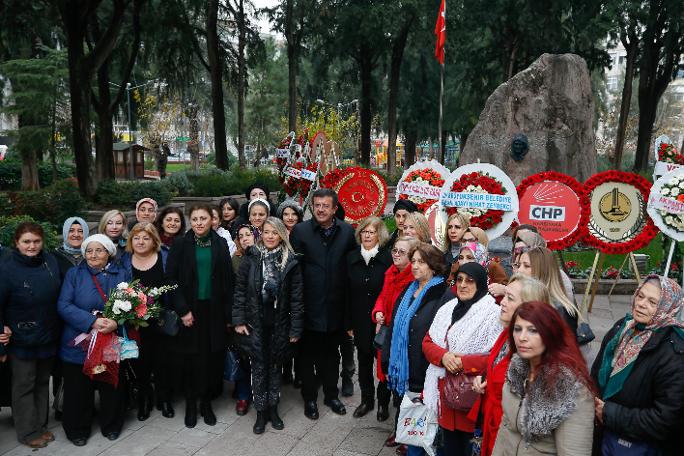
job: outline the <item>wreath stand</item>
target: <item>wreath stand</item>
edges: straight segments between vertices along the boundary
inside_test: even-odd
[[[601,275],[602,275],[606,256],[607,255],[597,249],[587,282],[581,307],[591,313],[597,291]],[[635,256],[633,252],[629,252],[624,258],[618,271],[618,275],[614,280],[607,296],[611,296],[623,270],[628,260],[629,260],[635,275],[637,282],[641,282],[641,276],[638,269]],[[671,259],[673,248],[671,248],[671,253],[668,260],[668,264],[667,268],[669,269],[669,263]],[[588,301],[588,306],[586,305]]]
[[[666,265],[663,274],[664,277],[668,277],[670,271],[672,260],[677,242],[675,239],[671,238],[671,242],[669,252],[667,258]],[[682,274],[682,286],[684,289],[684,272]],[[684,256],[682,259],[682,266],[683,272],[684,270]]]

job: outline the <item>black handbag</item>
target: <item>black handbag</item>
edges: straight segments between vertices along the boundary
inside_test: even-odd
[[[584,345],[589,343],[595,339],[595,335],[590,327],[588,323],[584,322],[578,325],[576,337],[577,339],[578,345]]]
[[[254,335],[253,328],[248,326],[249,330],[249,334],[247,335],[241,334],[237,332],[234,333],[235,346],[239,353],[241,357],[246,359],[251,358],[258,354],[256,346],[256,341]]]
[[[176,312],[170,309],[162,308],[157,319],[157,328],[159,332],[168,336],[176,336],[180,330],[180,318]]]
[[[379,350],[380,350],[385,346],[389,332],[389,326],[382,325],[379,330],[375,335],[373,342],[374,347]]]

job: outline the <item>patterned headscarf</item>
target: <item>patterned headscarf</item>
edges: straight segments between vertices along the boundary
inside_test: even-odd
[[[621,390],[625,380],[629,375],[640,352],[656,331],[668,327],[673,327],[684,338],[684,323],[676,319],[684,304],[684,294],[681,288],[674,280],[656,275],[649,275],[640,287],[635,292],[632,303],[632,313],[636,298],[644,284],[650,280],[655,279],[660,282],[661,297],[654,315],[650,322],[644,325],[636,322],[630,313],[628,313],[621,327],[606,348],[606,352],[599,375],[599,383],[604,392],[604,399],[615,395]]]
[[[472,252],[476,262],[482,266],[486,268],[489,266],[488,251],[486,247],[482,244],[477,242],[466,242],[461,245],[459,252],[465,249],[469,250]]]

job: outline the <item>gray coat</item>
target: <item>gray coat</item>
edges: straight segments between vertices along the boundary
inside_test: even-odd
[[[555,394],[549,395],[543,391],[542,385],[545,372],[543,368],[532,383],[525,388],[524,383],[529,373],[529,364],[516,354],[512,358],[504,386],[502,399],[503,415],[492,456],[537,456],[548,455],[571,456],[590,456],[592,451],[594,416],[594,400],[588,389],[569,372],[562,372],[553,389]]]

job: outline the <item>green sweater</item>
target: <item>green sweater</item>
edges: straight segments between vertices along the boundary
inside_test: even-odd
[[[211,277],[212,259],[211,246],[203,247],[196,245],[195,250],[197,269],[197,276],[198,286],[197,299],[202,300],[206,300],[211,299],[212,289]],[[203,240],[208,239],[208,236],[202,239]]]

